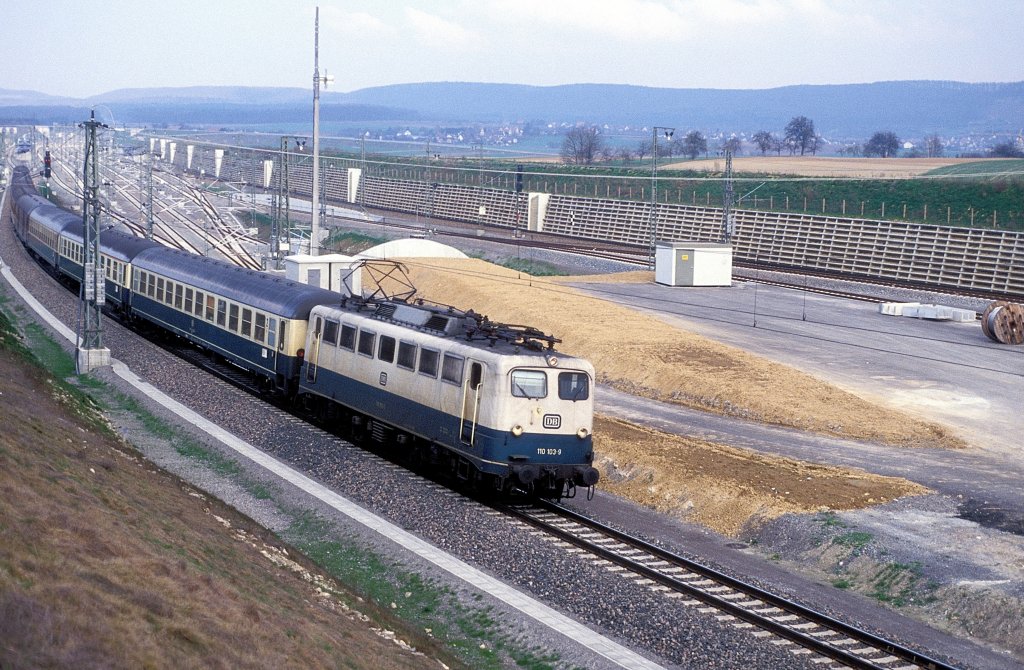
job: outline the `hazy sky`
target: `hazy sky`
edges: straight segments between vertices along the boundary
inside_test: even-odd
[[[431,81],[505,82],[544,85],[584,82],[632,84],[669,87],[764,88],[793,84],[857,83],[888,80],[931,79],[970,81],[1024,81],[1024,0],[320,0],[320,64],[336,79],[332,90],[345,91],[385,84]],[[312,86],[314,0],[3,0],[0,4],[0,88],[35,90],[50,94],[83,97],[121,88],[205,85]]]

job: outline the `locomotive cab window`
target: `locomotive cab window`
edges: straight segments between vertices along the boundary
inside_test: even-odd
[[[399,367],[411,370],[415,369],[417,345],[402,340],[399,344],[397,363]]]
[[[419,365],[419,373],[427,375],[436,378],[438,369],[439,352],[422,347],[421,351]]]
[[[331,320],[326,320],[323,332],[323,342],[332,346],[336,346],[339,328],[339,323]]]
[[[458,385],[462,383],[462,378],[464,359],[450,354],[445,354],[443,358],[441,376],[443,381],[449,382]]]
[[[580,372],[560,372],[558,375],[558,393],[560,399],[574,401],[587,400],[589,396],[589,380],[587,374]]]
[[[396,341],[393,337],[385,336],[380,337],[378,352],[378,359],[387,362],[394,362]]]
[[[521,397],[535,399],[545,398],[547,395],[547,376],[545,372],[537,370],[513,370],[511,374],[511,388],[513,397]]]
[[[355,349],[355,341],[356,331],[355,327],[342,323],[339,346],[352,351]]]
[[[360,330],[358,344],[358,352],[363,355],[370,357],[372,357],[374,352],[375,333],[363,330]]]

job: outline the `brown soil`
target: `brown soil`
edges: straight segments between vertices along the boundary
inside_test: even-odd
[[[419,296],[437,302],[472,308],[497,320],[534,326],[563,339],[559,349],[591,360],[601,382],[634,394],[777,425],[902,446],[963,447],[963,443],[943,427],[873,403],[802,372],[674,327],[646,314],[595,298],[552,280],[540,279],[475,259],[417,259],[405,261]],[[626,273],[626,281],[638,281],[651,273]]]
[[[812,464],[667,434],[606,417],[598,417],[595,422],[595,449],[603,476],[601,488],[662,512],[672,514],[703,525],[723,534],[735,536],[748,525],[790,513],[808,513],[853,509],[886,502],[901,497],[926,493],[926,488],[899,478],[883,477],[845,468]]]

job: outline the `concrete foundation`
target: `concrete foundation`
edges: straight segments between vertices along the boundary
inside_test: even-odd
[[[109,348],[87,349],[80,348],[76,350],[76,370],[78,374],[86,374],[94,369],[111,365],[111,358]]]

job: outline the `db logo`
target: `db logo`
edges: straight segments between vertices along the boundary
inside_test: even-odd
[[[542,419],[542,424],[545,429],[556,429],[560,428],[561,424],[561,419],[560,415],[554,414],[545,414]]]

